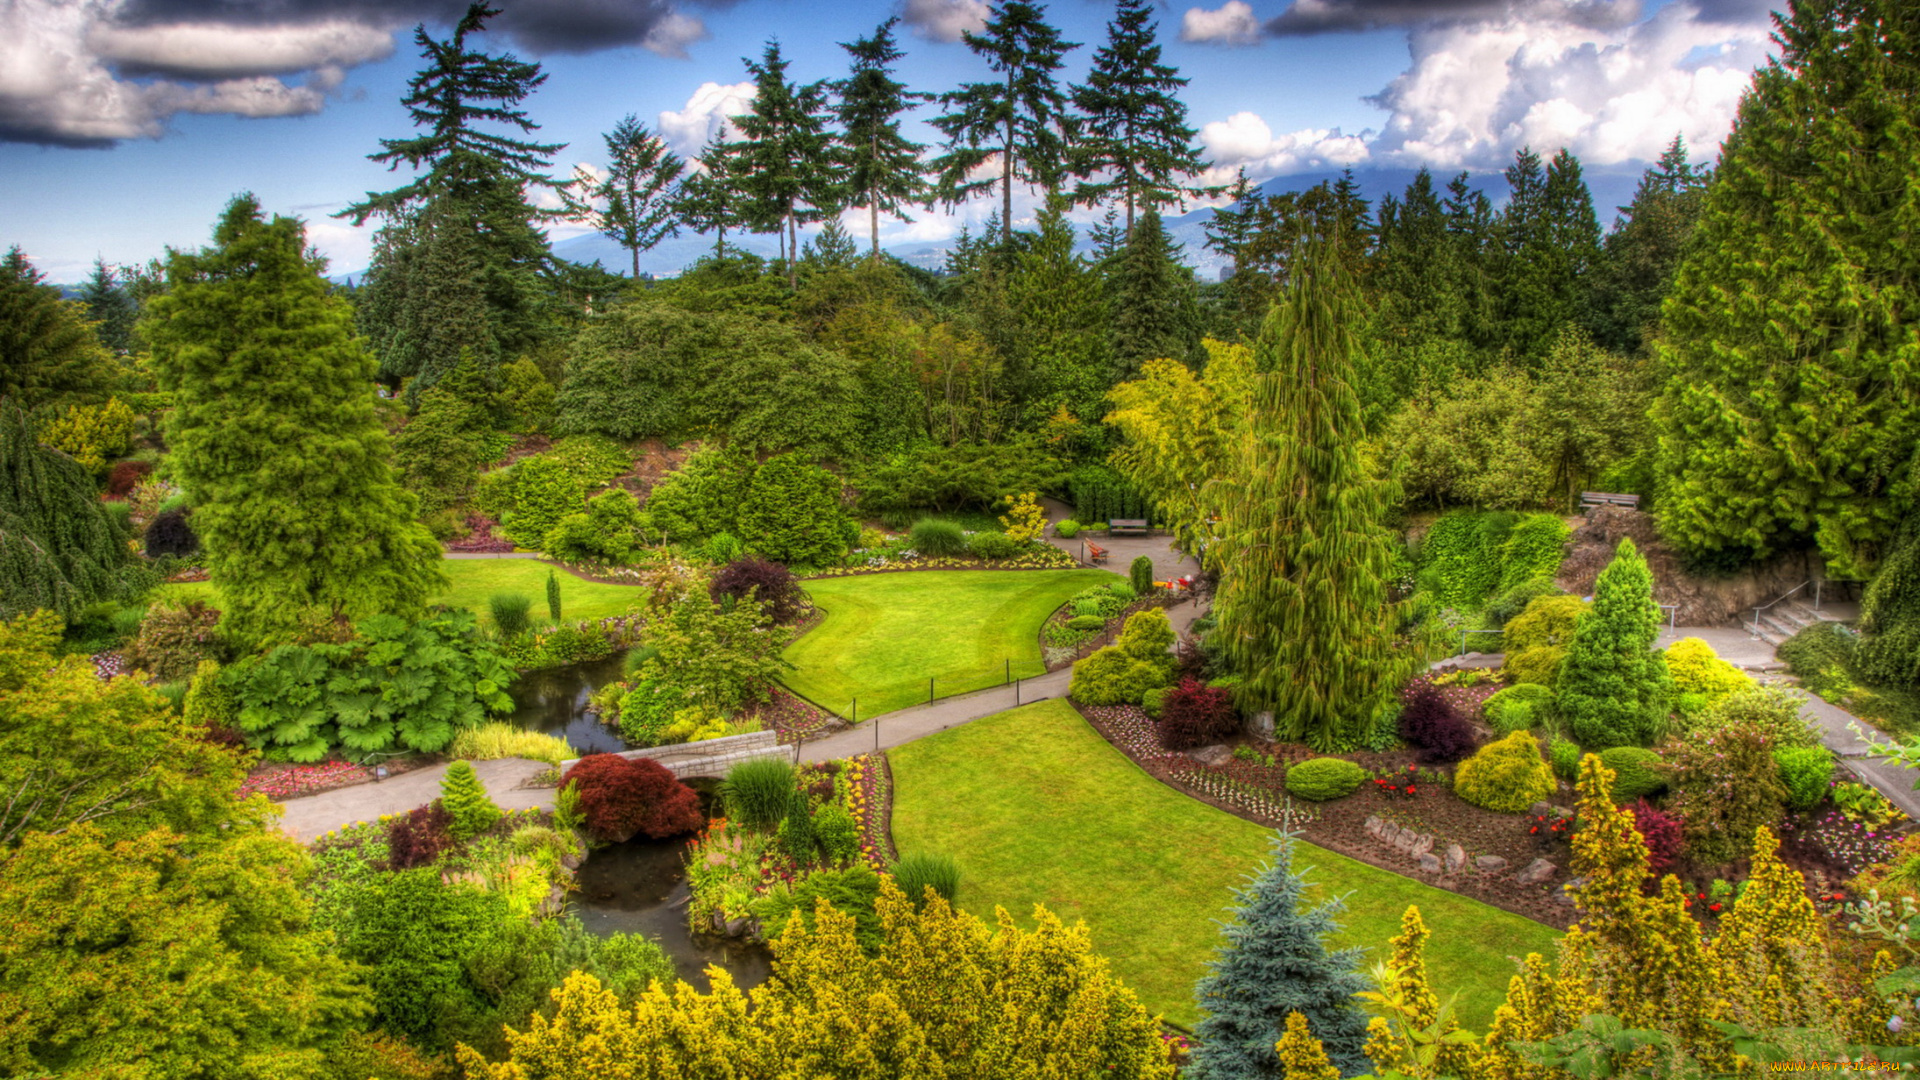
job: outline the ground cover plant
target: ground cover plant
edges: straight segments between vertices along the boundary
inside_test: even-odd
[[[1002,905],[1024,924],[1035,902],[1088,923],[1095,947],[1151,1010],[1188,1025],[1198,1018],[1190,990],[1216,945],[1231,890],[1269,853],[1271,830],[1204,805],[1149,778],[1106,742],[1065,702],[1056,700],[1029,705],[916,741],[889,752],[896,784],[892,831],[904,857],[930,849],[953,854],[965,879],[961,906],[986,916]],[[1460,1012],[1484,1025],[1513,971],[1503,957],[1547,948],[1555,935],[1543,925],[1303,843],[1296,851],[1296,865],[1311,866],[1315,899],[1350,891],[1344,931],[1332,944],[1365,946],[1374,960],[1409,903],[1418,903],[1435,924],[1470,928],[1434,944],[1428,955],[1437,980],[1461,991]]]
[[[935,677],[935,695],[943,697],[1001,683],[1010,665],[1014,676],[1034,676],[1043,670],[1038,634],[1043,621],[1066,600],[1089,586],[1120,579],[1104,570],[1065,571],[977,571],[877,574],[808,582],[808,590],[825,618],[786,650],[783,658],[794,667],[781,678],[788,687],[826,710],[846,717],[857,694],[860,717],[869,717],[927,700],[927,678]]]

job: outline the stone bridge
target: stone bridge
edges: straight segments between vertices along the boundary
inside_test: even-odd
[[[650,758],[660,763],[681,780],[704,777],[723,778],[733,766],[743,761],[765,757],[793,758],[793,748],[779,745],[776,731],[763,731],[709,740],[624,751],[619,755],[629,759]],[[579,759],[572,759],[561,763],[562,770],[570,769]]]

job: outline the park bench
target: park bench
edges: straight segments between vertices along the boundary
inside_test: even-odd
[[[1149,530],[1147,519],[1111,519],[1109,526],[1109,535],[1147,535]]]
[[[1582,492],[1581,501],[1583,511],[1602,506],[1620,506],[1630,509],[1637,509],[1640,499],[1639,495],[1598,492]]]
[[[1086,546],[1089,564],[1098,564],[1105,563],[1108,559],[1108,550],[1091,542],[1087,542]]]

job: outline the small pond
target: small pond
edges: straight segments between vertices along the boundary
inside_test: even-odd
[[[621,678],[623,674],[624,654],[618,653],[604,660],[522,673],[510,690],[515,707],[510,721],[523,728],[564,738],[578,753],[615,752],[628,748],[617,732],[587,714],[590,693]]]

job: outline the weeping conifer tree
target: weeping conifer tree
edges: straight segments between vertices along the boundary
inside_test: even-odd
[[[92,474],[65,454],[38,444],[25,412],[0,398],[0,621],[40,609],[49,609],[72,621],[83,606],[111,597],[120,585],[119,571],[129,559],[126,545],[98,500]]]
[[[1239,468],[1215,483],[1226,512],[1215,564],[1222,574],[1217,635],[1230,668],[1241,677],[1236,692],[1243,710],[1273,712],[1275,737],[1328,750],[1352,747],[1369,728],[1405,665],[1392,640],[1398,613],[1388,593],[1394,539],[1381,522],[1392,496],[1391,485],[1370,478],[1360,457],[1361,406],[1352,384],[1359,345],[1354,331],[1366,320],[1334,236],[1322,234],[1302,242],[1285,296],[1269,313],[1255,347],[1257,379]]]

